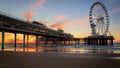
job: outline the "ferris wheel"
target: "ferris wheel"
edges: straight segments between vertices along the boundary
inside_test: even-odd
[[[100,2],[96,2],[91,6],[89,14],[90,25],[92,30],[92,35],[95,36],[106,36],[107,34],[108,31],[110,35],[109,28],[109,16],[107,10],[104,5],[104,4]]]

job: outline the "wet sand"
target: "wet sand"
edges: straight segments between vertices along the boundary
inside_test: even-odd
[[[42,53],[38,52],[12,52],[4,51],[0,51],[0,68],[120,68],[120,55],[118,54],[83,54],[75,53],[77,54],[73,53],[61,53],[45,52]]]

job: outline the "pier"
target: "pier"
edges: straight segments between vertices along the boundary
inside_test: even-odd
[[[89,37],[84,38],[85,42],[85,44],[92,45],[113,45],[113,43],[114,37],[112,36],[101,36],[97,37],[93,36],[89,36]]]
[[[66,45],[79,44],[79,39],[75,39],[73,35],[68,33],[64,33],[64,31],[62,30],[54,30],[49,28],[41,23],[35,21],[29,22],[26,21],[16,17],[9,14],[3,13],[5,12],[0,12],[0,30],[2,38],[2,50],[4,50],[5,38],[5,33],[10,32],[8,33],[13,33],[14,35],[14,46],[16,49],[17,45],[17,34],[23,34],[23,48],[27,47],[29,43],[28,41],[29,39],[29,35],[34,35],[36,38],[36,46],[40,46],[38,45],[46,47],[47,45],[52,46]],[[27,41],[25,40],[26,38],[27,40]],[[8,35],[7,37],[9,37]]]

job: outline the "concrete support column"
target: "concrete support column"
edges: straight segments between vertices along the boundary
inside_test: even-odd
[[[36,34],[36,52],[38,52],[38,36]]]
[[[23,45],[24,49],[26,45],[25,43],[25,38],[26,40],[25,35],[24,33],[23,36]]]
[[[58,41],[56,37],[55,39],[55,45],[57,46],[58,45]]]
[[[78,46],[80,44],[80,40],[78,40]]]
[[[42,41],[40,36],[39,40],[39,44],[41,47],[42,44],[41,43]]]
[[[4,50],[4,43],[5,37],[5,33],[6,32],[2,31],[2,50]]]
[[[53,44],[56,45],[56,41],[54,37],[53,40]]]
[[[110,40],[110,45],[113,45],[113,40]]]
[[[14,46],[16,49],[17,38],[17,34],[15,32],[14,37]]]
[[[88,40],[84,39],[84,44],[86,45]]]
[[[45,48],[46,46],[46,37],[43,37],[44,41],[43,39],[44,45]]]
[[[27,35],[27,48],[29,45],[29,35]]]
[[[68,40],[68,45],[70,45],[70,40]]]
[[[108,40],[106,38],[105,42],[105,45],[108,45]]]
[[[48,39],[49,38],[45,37],[45,44],[48,45]]]
[[[81,39],[79,39],[79,46],[81,43]]]
[[[55,45],[54,44],[54,40],[55,39],[51,38],[51,46]]]
[[[57,46],[59,46],[59,39],[57,37]]]
[[[87,42],[89,46],[90,44],[90,40],[88,38]]]
[[[54,41],[52,37],[51,38],[51,46],[55,45],[54,44]]]
[[[38,45],[38,36],[36,36],[36,48]]]
[[[102,41],[100,39],[99,41],[99,45],[102,45]]]
[[[99,41],[98,39],[96,44],[99,45]]]
[[[55,46],[59,45],[58,44],[57,45],[58,41],[56,37],[55,40]]]
[[[51,42],[51,36],[49,39],[49,45],[51,46],[52,45]]]

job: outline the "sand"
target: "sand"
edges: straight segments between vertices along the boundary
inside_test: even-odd
[[[43,52],[44,53],[36,52],[20,52],[0,51],[0,68],[120,68],[120,55],[118,54],[83,54],[75,53],[77,54],[73,53],[63,53]]]

